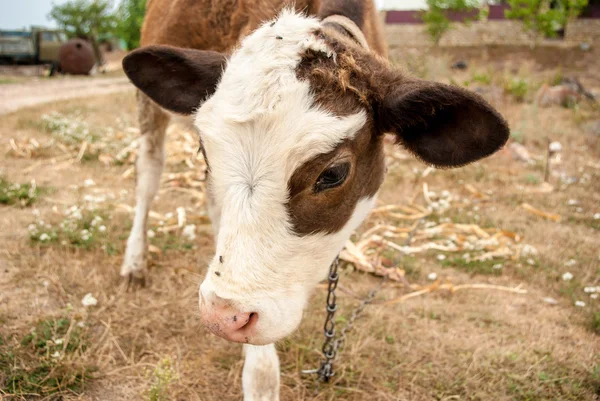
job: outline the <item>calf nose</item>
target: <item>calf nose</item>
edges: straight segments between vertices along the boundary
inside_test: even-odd
[[[233,307],[225,300],[213,295],[210,297],[202,297],[201,308],[201,319],[206,328],[214,334],[227,340],[234,342],[247,343],[255,331],[255,327],[258,320],[258,314],[254,312],[242,312]]]

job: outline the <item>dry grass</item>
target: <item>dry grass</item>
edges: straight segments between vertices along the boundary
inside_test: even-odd
[[[536,162],[530,165],[512,159],[508,148],[480,163],[457,170],[430,170],[394,148],[389,148],[389,173],[380,195],[379,205],[410,205],[414,210],[427,210],[424,225],[415,236],[415,246],[433,242],[443,244],[448,238],[427,235],[434,226],[471,225],[492,234],[500,229],[520,237],[505,243],[511,253],[491,259],[464,258],[464,252],[431,250],[408,254],[391,246],[381,246],[383,240],[400,245],[412,221],[406,219],[407,210],[373,214],[353,239],[378,239],[364,248],[368,264],[378,268],[395,268],[401,279],[389,282],[350,335],[341,356],[333,383],[323,385],[299,372],[319,365],[325,291],[318,289],[298,333],[280,343],[283,400],[596,400],[600,395],[600,299],[593,299],[584,287],[600,286],[599,222],[593,215],[600,212],[599,139],[580,130],[581,122],[600,118],[598,111],[582,105],[579,109],[536,109],[527,96],[519,103],[512,93],[504,94],[505,70],[482,63],[461,74],[451,72],[445,59],[435,58],[422,72],[461,83],[472,79],[485,88],[500,87],[500,92],[484,91],[507,118]],[[151,257],[151,282],[147,288],[125,293],[117,276],[134,206],[132,165],[135,147],[127,147],[136,137],[133,92],[28,109],[3,117],[0,128],[1,172],[11,183],[31,181],[55,189],[36,198],[37,217],[31,207],[0,206],[0,337],[0,399],[30,399],[35,392],[46,399],[111,400],[232,400],[241,398],[241,347],[218,339],[201,329],[197,313],[197,288],[214,248],[203,206],[202,161],[197,159],[194,136],[176,127],[169,134],[167,172],[149,224],[155,233]],[[96,137],[80,155],[84,141],[64,142],[42,124],[42,116],[54,113],[77,117]],[[342,271],[339,324],[358,302],[353,294],[364,294],[379,281],[371,275],[348,267]],[[551,193],[542,189],[547,137],[563,144],[560,163],[552,163]],[[27,227],[41,219],[57,233],[56,241],[40,241]],[[557,74],[556,69],[539,72],[532,67],[518,75],[534,85]],[[431,285],[431,272],[437,275],[437,290],[400,302],[384,303]],[[82,219],[76,219],[72,231],[60,229],[71,206],[81,207]],[[562,216],[559,222],[531,214],[519,206],[524,203]],[[441,194],[446,190],[455,198],[448,207],[426,208],[438,200],[429,193]],[[196,224],[196,240],[182,236],[184,225]],[[447,290],[458,285],[487,284],[485,289]],[[528,294],[497,291],[494,286],[512,288],[520,285]],[[178,223],[176,208],[186,207],[186,223]],[[83,306],[81,301],[90,292],[98,304]],[[88,241],[82,241],[81,230],[92,233]],[[94,215],[103,219],[90,229]],[[373,231],[377,224],[394,228]],[[575,307],[575,301],[585,301],[586,307]],[[117,158],[123,148],[130,154]],[[566,272],[574,277],[563,281]]]

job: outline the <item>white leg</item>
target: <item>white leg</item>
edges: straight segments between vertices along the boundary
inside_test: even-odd
[[[279,359],[274,344],[264,346],[244,345],[245,362],[244,364],[242,381],[244,401],[279,401],[280,377],[280,370]]]
[[[121,270],[121,276],[129,278],[144,278],[147,267],[147,217],[153,200],[157,193],[164,164],[164,144],[166,128],[168,124],[168,115],[144,95],[138,92],[138,110],[141,135],[136,168],[136,205],[133,226],[127,242],[125,255]]]

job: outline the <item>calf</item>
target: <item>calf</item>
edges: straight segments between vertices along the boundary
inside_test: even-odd
[[[284,1],[263,1],[260,9],[239,1],[236,7],[218,12],[216,2],[195,1],[208,8],[198,9],[188,1],[174,1],[169,8],[163,0],[151,0],[144,29],[144,44],[158,43],[181,46],[150,45],[133,52],[123,61],[126,73],[139,90],[140,123],[143,137],[138,162],[138,206],[122,272],[125,276],[145,273],[145,218],[157,188],[163,160],[164,129],[168,118],[163,109],[191,116],[200,136],[201,149],[207,164],[207,203],[214,230],[216,251],[198,295],[202,318],[209,331],[230,341],[244,343],[246,359],[242,376],[245,400],[278,400],[279,388],[279,364],[273,343],[296,330],[311,292],[325,276],[329,266],[351,234],[369,213],[384,177],[384,134],[393,135],[398,143],[426,163],[440,167],[461,166],[492,154],[506,143],[509,131],[505,120],[479,96],[457,87],[419,80],[393,67],[382,57],[386,54],[374,5],[369,1],[318,1],[297,5],[303,13],[284,7]],[[178,16],[180,31],[161,36],[148,31]],[[242,38],[235,49],[226,52],[235,39]]]

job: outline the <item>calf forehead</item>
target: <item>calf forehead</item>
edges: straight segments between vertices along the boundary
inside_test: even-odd
[[[318,89],[311,86],[310,80],[298,79],[298,67],[307,51],[325,53],[324,57],[335,58],[334,54],[326,43],[315,34],[321,25],[318,20],[285,10],[275,22],[265,24],[245,39],[230,59],[215,93],[196,113],[196,124],[210,153],[211,147],[221,149],[223,154],[240,153],[240,159],[267,160],[272,157],[285,164],[286,179],[302,163],[319,154],[328,152],[345,139],[351,139],[365,123],[366,116],[363,110],[356,109],[351,112],[337,113],[320,102],[315,102],[315,93]],[[208,154],[209,159],[220,156]]]

